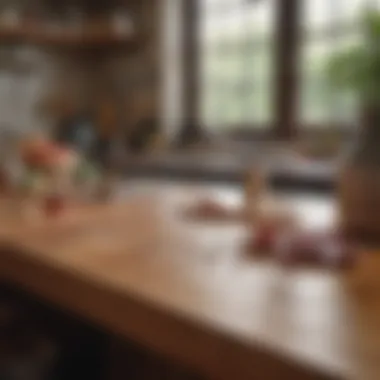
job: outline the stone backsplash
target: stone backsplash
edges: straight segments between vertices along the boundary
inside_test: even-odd
[[[97,107],[97,102],[106,99],[114,104],[118,117],[117,128],[123,129],[145,117],[160,118],[161,67],[160,47],[161,39],[160,8],[165,0],[142,0],[132,3],[130,8],[138,34],[138,42],[133,50],[107,47],[85,54],[75,51],[61,51],[57,49],[49,49],[32,44],[18,45],[0,44],[0,127],[25,132],[50,129],[54,122],[54,113],[50,108],[53,99],[61,94],[75,101],[80,109],[86,110]]]

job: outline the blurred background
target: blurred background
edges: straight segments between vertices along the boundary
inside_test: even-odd
[[[123,181],[127,177],[148,179],[147,184],[134,192],[141,193],[148,189],[163,204],[176,198],[165,184],[161,192],[153,184],[157,179],[199,181],[201,186],[212,181],[221,192],[232,183],[238,200],[243,193],[255,197],[251,189],[257,173],[265,179],[264,193],[276,190],[271,195],[291,190],[311,197],[310,208],[297,198],[296,204],[316,221],[325,209],[313,197],[321,191],[328,210],[338,210],[337,231],[380,238],[380,131],[380,0],[0,0],[0,188],[10,196],[41,191],[30,174],[61,174],[85,188],[83,199],[89,200],[86,184],[100,162],[104,164],[95,177],[96,186],[109,182],[112,189],[118,185],[126,196],[134,185]],[[27,297],[11,287],[0,291],[0,347],[5,353],[0,359],[0,379],[12,380],[104,378],[105,364],[109,355],[138,379],[198,379],[182,367],[153,358],[134,342],[120,343],[107,333]],[[70,192],[57,181],[47,182],[54,187],[44,194],[44,206],[50,216],[57,216]],[[12,155],[21,157],[27,169],[16,178],[14,188],[6,185],[15,170],[3,170]],[[201,204],[200,211],[224,213],[223,205],[214,204]],[[222,304],[212,314],[230,320],[230,308]],[[155,220],[148,211],[143,217],[142,240],[150,222]],[[332,324],[325,331],[326,341],[347,348],[334,340]],[[42,139],[41,135],[75,149],[66,150]],[[343,307],[335,298],[326,298],[326,306]],[[203,347],[200,354],[217,362],[220,353],[209,355]],[[240,268],[234,268],[233,280],[239,284]],[[335,223],[334,214],[326,212],[328,225]],[[150,318],[143,314],[142,321],[150,332]],[[101,186],[102,200],[113,198],[104,190]],[[138,331],[146,332],[137,313]],[[194,290],[204,283],[194,276]],[[207,302],[199,300],[193,304],[197,310]],[[370,341],[375,364],[377,346]],[[256,319],[243,315],[244,325]],[[365,337],[372,337],[372,330],[363,329]],[[20,148],[17,144],[20,139],[30,143]],[[222,302],[235,298],[229,291]],[[95,166],[86,166],[81,154]],[[264,311],[265,327],[271,323]],[[102,257],[96,268],[108,262]],[[122,277],[115,259],[112,265]],[[247,303],[255,299],[247,291]],[[23,277],[16,268],[11,275]],[[297,341],[306,331],[302,325]],[[14,348],[8,361],[8,347]],[[20,375],[19,362],[26,370]],[[72,235],[64,232],[62,241]],[[346,316],[344,307],[337,314]],[[75,293],[70,287],[61,291]],[[46,281],[54,281],[54,272]],[[217,285],[230,285],[224,280]],[[190,188],[190,197],[197,192]]]
[[[117,134],[126,139],[133,129],[149,129],[146,125],[157,124],[154,128],[170,146],[178,135],[188,143],[208,135],[218,137],[286,138],[328,131],[346,135],[353,131],[357,118],[357,105],[350,93],[333,88],[326,77],[325,62],[334,51],[356,44],[361,41],[360,16],[366,7],[376,8],[380,2],[373,0],[290,0],[286,1],[260,0],[149,1],[91,1],[16,0],[0,2],[0,103],[1,125],[20,131],[51,130],[69,113],[80,119],[87,118],[108,134]]]

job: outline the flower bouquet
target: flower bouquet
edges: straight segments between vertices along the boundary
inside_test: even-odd
[[[36,201],[47,215],[56,215],[63,211],[68,203],[88,194],[89,189],[95,189],[100,178],[99,174],[96,168],[76,151],[62,146],[43,138],[35,138],[22,142],[20,150],[20,157],[22,165],[22,173],[20,177],[19,188],[21,194],[24,199],[32,200]]]

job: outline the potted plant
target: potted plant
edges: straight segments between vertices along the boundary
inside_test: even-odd
[[[349,91],[354,95],[358,102],[360,113],[360,124],[357,137],[354,142],[353,147],[343,165],[338,185],[340,191],[338,199],[342,227],[345,232],[360,237],[374,237],[380,240],[380,42],[380,15],[378,11],[371,10],[364,14],[362,20],[362,31],[363,41],[356,46],[336,52],[331,58],[328,65],[328,73],[331,83],[341,90]]]

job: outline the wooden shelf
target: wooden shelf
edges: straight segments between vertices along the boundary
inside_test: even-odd
[[[95,49],[111,49],[115,48],[133,50],[137,49],[141,44],[141,39],[136,35],[125,35],[108,32],[95,32],[90,30],[81,32],[59,31],[52,31],[45,28],[8,28],[10,29],[0,28],[0,44],[27,44],[38,45],[53,48]]]
[[[20,29],[10,28],[0,28],[0,43],[4,43],[6,44],[19,42],[22,38],[22,34]]]

